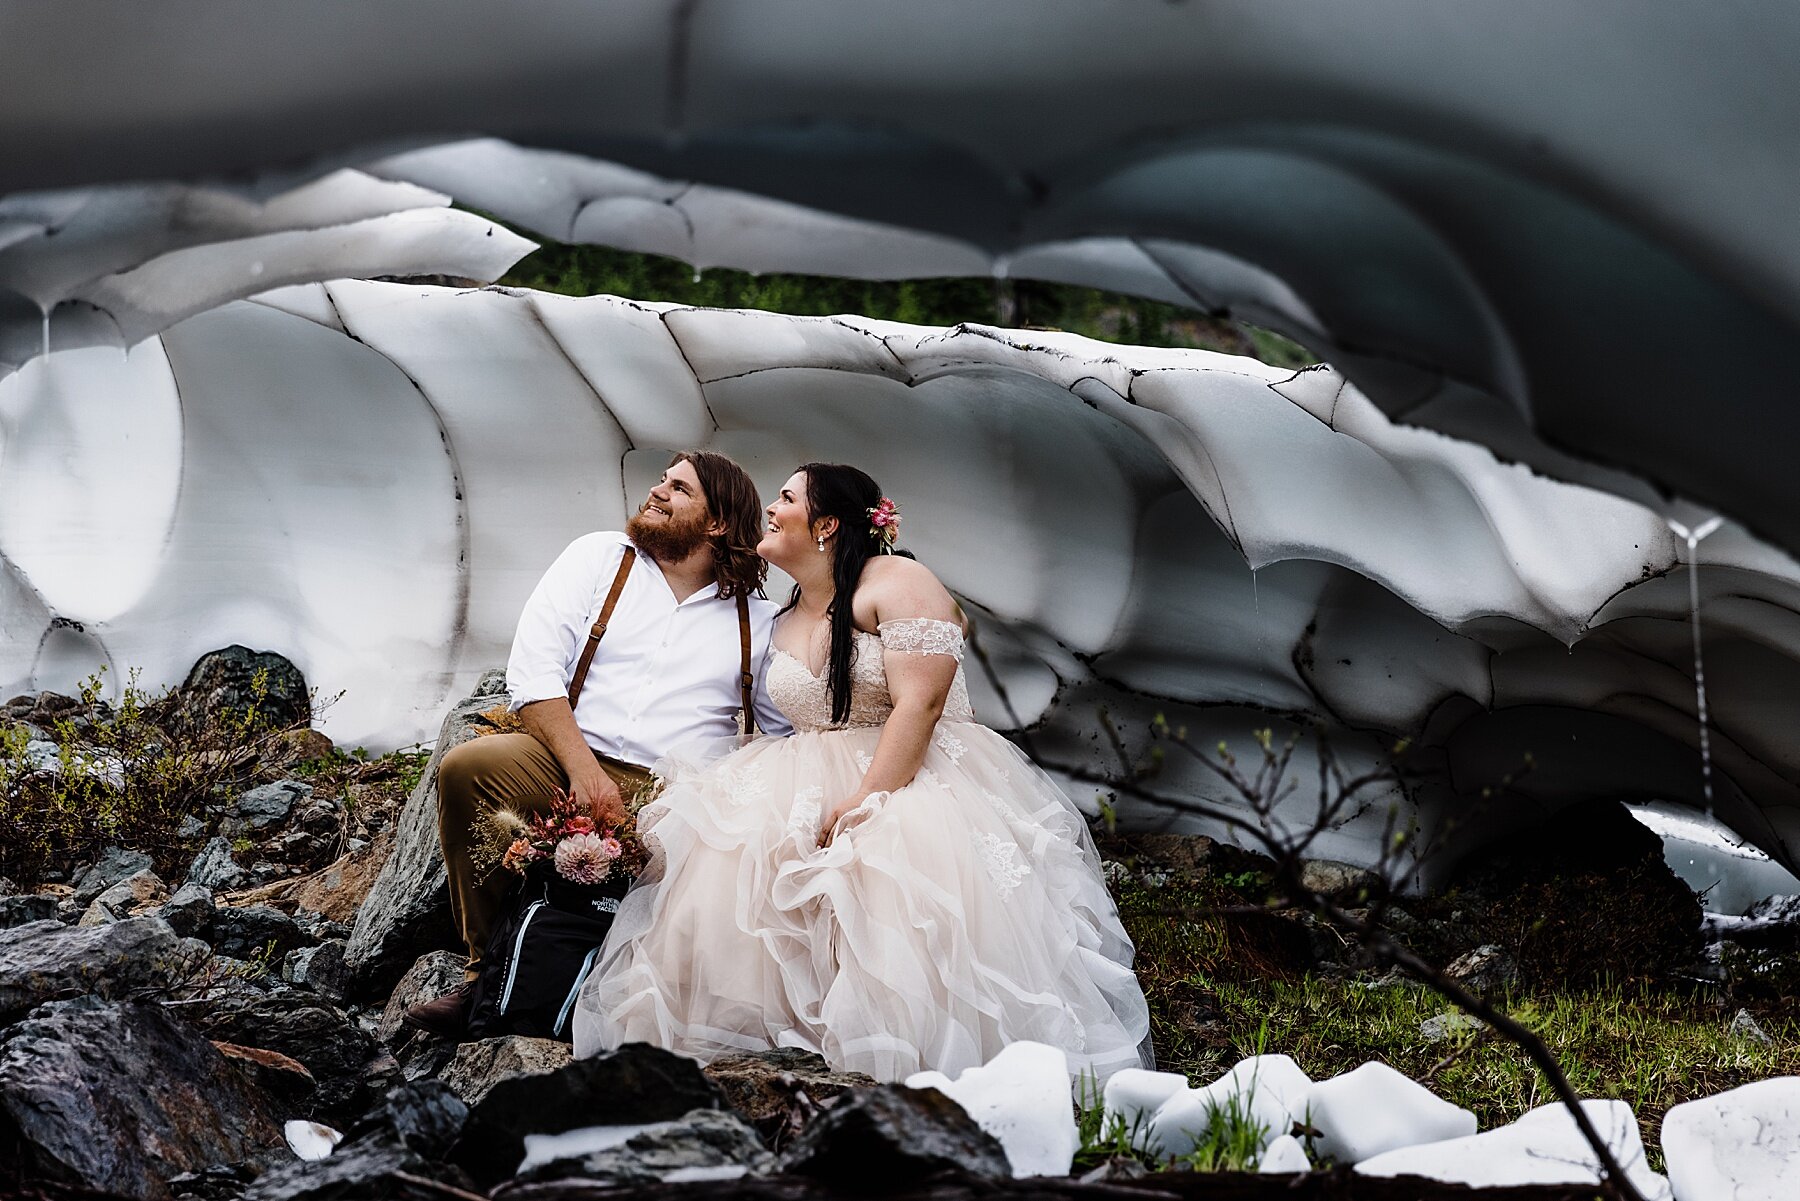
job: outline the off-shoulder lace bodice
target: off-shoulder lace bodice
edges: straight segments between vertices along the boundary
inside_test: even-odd
[[[769,696],[798,732],[877,726],[885,723],[894,706],[887,685],[883,655],[887,653],[952,655],[959,662],[945,706],[942,721],[972,721],[973,716],[961,662],[964,645],[961,627],[950,622],[919,618],[883,622],[877,634],[858,630],[853,634],[852,695],[848,721],[832,724],[828,682],[824,675],[814,675],[800,660],[778,648],[771,654],[767,671]]]

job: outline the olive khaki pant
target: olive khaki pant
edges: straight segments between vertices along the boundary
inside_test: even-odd
[[[568,789],[568,776],[549,749],[528,733],[483,735],[447,751],[440,763],[437,776],[440,840],[447,868],[452,918],[467,947],[469,979],[477,974],[479,962],[516,876],[495,864],[476,867],[470,853],[480,834],[476,824],[501,805],[527,815],[550,810],[556,789]],[[597,761],[627,797],[648,787],[653,778],[646,769],[595,753]]]

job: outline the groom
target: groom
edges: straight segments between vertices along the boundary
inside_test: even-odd
[[[551,564],[522,611],[507,667],[509,704],[527,733],[482,736],[446,752],[438,771],[439,833],[448,871],[452,916],[470,957],[464,985],[442,998],[413,1006],[403,1016],[408,1024],[445,1037],[459,1038],[465,1031],[469,988],[512,881],[509,873],[495,869],[479,879],[470,857],[474,823],[499,804],[526,812],[546,810],[559,788],[606,826],[625,814],[625,794],[650,784],[649,766],[689,739],[736,734],[740,710],[748,703],[763,732],[786,733],[790,727],[768,699],[763,671],[778,605],[760,596],[767,565],[754,553],[764,522],[756,487],[742,468],[724,455],[690,450],[676,455],[622,533],[598,532],[579,537]],[[742,679],[747,666],[756,683]]]

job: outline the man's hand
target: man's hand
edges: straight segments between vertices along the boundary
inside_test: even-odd
[[[518,712],[522,727],[550,750],[569,777],[569,793],[576,803],[587,810],[601,826],[615,826],[626,818],[626,809],[619,787],[603,769],[584,740],[565,697],[525,704]]]
[[[577,804],[590,812],[596,824],[602,827],[616,827],[624,821],[627,815],[623,797],[617,783],[596,762],[590,759],[591,771],[581,771],[578,777],[572,775],[569,792]]]

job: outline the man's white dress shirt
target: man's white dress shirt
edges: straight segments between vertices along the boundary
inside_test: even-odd
[[[707,585],[679,604],[656,563],[640,551],[592,662],[574,714],[588,745],[608,756],[648,767],[679,745],[700,737],[729,737],[737,732],[741,651],[736,601],[719,598],[717,585]],[[529,703],[566,695],[578,658],[630,540],[620,532],[591,533],[573,541],[544,574],[522,612],[507,667],[509,706],[514,711]],[[757,726],[763,733],[786,734],[792,729],[767,696],[766,671],[777,604],[754,596],[749,601]]]

